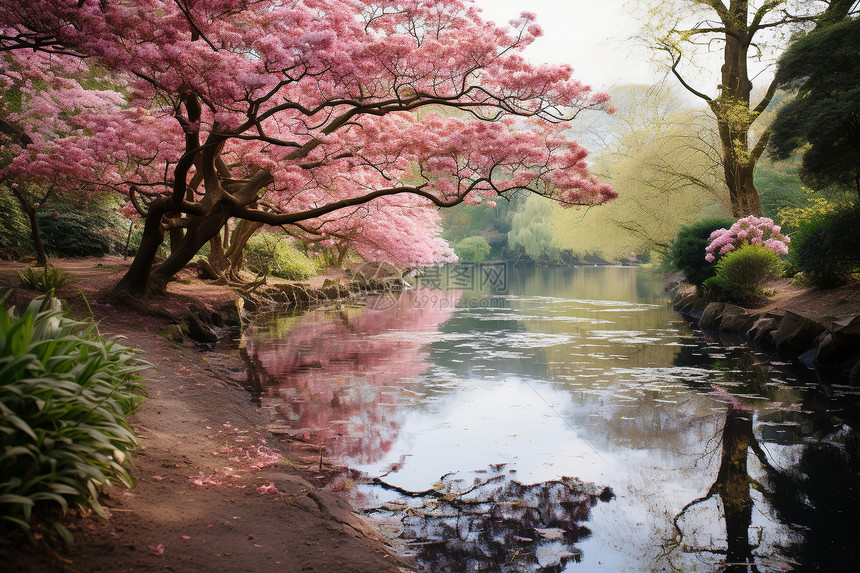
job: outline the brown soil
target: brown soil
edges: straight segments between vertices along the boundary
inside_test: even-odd
[[[824,289],[806,288],[792,285],[789,279],[782,279],[771,285],[777,292],[767,305],[758,310],[782,309],[790,311],[825,325],[834,321],[838,321],[860,315],[860,282],[854,282],[834,289]]]
[[[102,501],[112,516],[108,521],[94,515],[73,516],[67,521],[77,541],[72,551],[62,558],[6,532],[0,542],[0,570],[9,571],[117,572],[122,571],[218,571],[291,572],[295,571],[374,572],[397,571],[406,566],[387,551],[374,528],[354,514],[339,492],[326,491],[313,466],[302,465],[291,449],[265,430],[265,419],[242,384],[245,370],[236,350],[205,354],[192,343],[175,344],[159,334],[169,321],[108,304],[100,294],[118,279],[127,264],[119,259],[53,261],[76,278],[76,283],[62,288],[57,295],[70,303],[76,316],[89,316],[81,291],[86,295],[102,335],[125,335],[128,344],[141,349],[154,368],[146,372],[147,399],[129,421],[140,438],[141,448],[133,457],[132,473],[138,483],[131,492],[115,487],[105,492]],[[216,307],[237,297],[229,287],[188,280],[170,284],[170,297],[157,303],[178,316],[191,304],[204,302]],[[26,264],[4,262],[0,264],[0,289],[14,288],[10,301],[21,306],[39,293],[20,289],[15,271],[26,268]]]

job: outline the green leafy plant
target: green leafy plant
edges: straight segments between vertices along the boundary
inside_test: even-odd
[[[709,238],[714,231],[721,228],[729,228],[735,221],[734,219],[718,218],[708,218],[683,226],[669,248],[667,255],[667,264],[672,268],[683,272],[690,283],[698,286],[703,285],[706,280],[714,276],[716,267],[705,259],[705,249],[711,242]]]
[[[51,254],[62,257],[101,257],[119,249],[119,235],[113,238],[109,237],[106,231],[108,223],[105,217],[100,213],[65,212],[61,214],[57,211],[49,213],[39,213],[37,217],[46,249]]]
[[[791,253],[793,263],[803,274],[806,280],[814,285],[822,287],[831,287],[849,281],[853,274],[860,272],[860,235],[857,231],[860,227],[860,208],[850,207],[821,215],[818,219],[801,224],[800,230],[792,236]]]
[[[484,261],[491,251],[491,247],[485,238],[481,236],[473,236],[464,239],[456,244],[454,248],[455,253],[462,262],[480,262]]]
[[[57,267],[41,267],[41,273],[32,267],[23,272],[18,272],[19,279],[23,287],[32,290],[37,290],[46,293],[60,288],[74,281],[73,277]]]
[[[304,280],[316,274],[317,269],[314,263],[293,245],[289,239],[276,233],[261,232],[254,235],[246,246],[243,255],[246,268],[259,274],[270,275],[290,280]]]
[[[65,511],[73,505],[89,506],[98,514],[107,517],[97,498],[99,488],[114,481],[130,488],[134,482],[124,464],[137,444],[133,431],[122,420],[141,403],[141,379],[138,373],[149,366],[141,360],[140,352],[99,336],[94,323],[75,320],[62,313],[59,299],[46,296],[35,299],[19,317],[12,308],[0,312],[0,519],[31,532],[37,529],[71,543],[71,534],[55,517],[58,510]]]
[[[739,304],[754,305],[765,301],[767,297],[763,287],[769,281],[779,277],[783,264],[781,258],[771,249],[760,244],[748,244],[726,254],[716,264],[716,275],[706,280],[704,286],[724,292],[729,299]]]

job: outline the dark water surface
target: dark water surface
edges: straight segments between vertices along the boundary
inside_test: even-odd
[[[255,325],[244,341],[251,375],[276,428],[293,438],[308,454],[354,470],[332,477],[331,488],[348,490],[353,502],[388,534],[396,548],[415,557],[425,571],[852,571],[860,569],[860,443],[857,431],[858,391],[841,386],[824,392],[812,375],[742,347],[720,344],[689,328],[668,304],[660,277],[632,268],[518,269],[491,266],[453,267],[428,274],[416,290],[369,299],[367,308],[347,308],[272,319]]]

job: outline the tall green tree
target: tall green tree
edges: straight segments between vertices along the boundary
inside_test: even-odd
[[[860,197],[860,19],[850,19],[824,29],[817,30],[797,40],[779,60],[777,80],[798,91],[797,98],[778,110],[772,128],[772,135],[769,146],[776,158],[785,159],[802,149],[803,157],[800,175],[805,184],[816,190],[833,186],[854,188]]]
[[[823,29],[847,17],[855,8],[856,0],[677,0],[673,2],[662,2],[654,12],[657,22],[653,39],[654,46],[666,54],[670,72],[688,92],[706,102],[716,120],[721,145],[723,173],[733,214],[737,216],[761,214],[761,203],[754,181],[755,166],[767,146],[772,131],[765,129],[755,136],[753,127],[770,103],[779,84],[777,79],[769,81],[759,101],[753,101],[753,75],[750,70],[751,64],[766,52],[780,49],[779,35],[802,25]],[[706,64],[708,55],[717,45],[722,47],[719,84],[711,88],[695,87],[696,67]]]

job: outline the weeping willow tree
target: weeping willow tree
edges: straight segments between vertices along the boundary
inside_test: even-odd
[[[683,224],[702,217],[728,214],[729,208],[723,188],[718,137],[703,110],[692,108],[670,87],[631,86],[622,88],[612,95],[617,108],[611,129],[615,136],[595,159],[594,170],[613,185],[619,195],[613,203],[588,210],[552,210],[550,230],[555,248],[571,250],[576,254],[597,254],[608,260],[625,260],[631,255],[665,250]]]

